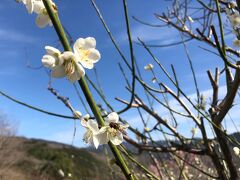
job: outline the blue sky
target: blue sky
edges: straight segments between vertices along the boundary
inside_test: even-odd
[[[44,46],[49,45],[57,47],[59,45],[57,41],[58,39],[53,28],[49,27],[42,29],[36,28],[34,15],[29,15],[23,5],[17,3],[13,0],[2,0],[0,7],[0,50],[1,54],[0,67],[0,90],[22,101],[49,111],[62,114],[71,115],[70,111],[47,90],[48,81],[49,79],[45,69],[41,65],[41,57],[45,54]],[[121,59],[102,26],[90,1],[84,0],[76,0],[66,1],[56,0],[62,22],[74,39],[91,36],[96,38],[97,42],[97,47],[101,53],[102,58],[96,65],[101,83],[109,101],[113,104],[114,108],[119,109],[125,106],[113,100],[117,96],[128,100],[129,96],[126,90],[123,78],[118,68],[117,64]],[[70,143],[72,139],[74,126],[73,121],[46,115],[29,109],[10,101],[0,95],[0,111],[8,116],[18,127],[18,135],[29,137],[53,140],[66,143]],[[170,70],[170,64],[174,64],[180,77],[179,80],[186,93],[194,97],[193,81],[190,72],[188,63],[181,45],[176,48],[152,48],[153,51],[167,69]],[[113,34],[126,56],[129,58],[127,38],[124,20],[122,1],[100,0],[97,3],[101,11]],[[216,56],[206,53],[198,47],[198,43],[188,43],[199,83],[200,89],[205,91],[209,95],[211,94],[210,87],[206,72],[209,69],[214,70],[215,66],[220,62]],[[171,29],[167,28],[163,30],[158,28],[151,28],[142,25],[130,18],[131,28],[134,41],[139,37],[146,42],[155,44],[172,42],[178,38],[178,33]],[[130,0],[128,4],[130,16],[135,16],[150,23],[159,23],[152,13],[160,13],[165,5],[156,0],[140,2],[136,0]],[[84,109],[82,107],[72,84],[64,79],[57,79],[53,81],[53,87],[59,91],[61,95],[69,97],[73,106],[84,113]],[[153,63],[151,58],[141,46],[134,44],[135,55],[146,81],[150,82],[151,76],[142,69],[148,63]],[[77,126],[77,132],[74,145],[83,146],[82,139],[83,130],[78,123]],[[133,124],[140,120],[135,115],[135,110],[123,115],[124,118]],[[158,74],[162,81],[169,83],[161,72],[158,70]],[[86,73],[94,79],[94,72],[87,69]],[[95,101],[100,102],[100,100],[97,96]],[[186,121],[182,126],[187,125]]]

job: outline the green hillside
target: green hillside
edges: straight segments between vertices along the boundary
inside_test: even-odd
[[[0,179],[7,180],[15,179],[22,180],[39,180],[53,180],[66,179],[81,180],[96,179],[96,180],[105,179],[103,180],[113,179],[111,172],[107,165],[106,160],[103,156],[99,154],[97,155],[82,148],[78,148],[71,146],[66,145],[53,142],[49,142],[41,140],[28,139],[24,138],[11,138],[7,140],[3,150],[0,150],[1,161],[0,162]],[[61,169],[64,173],[64,178],[58,171]],[[115,178],[122,179],[120,175],[115,174]],[[115,167],[117,171],[118,171],[118,167]]]

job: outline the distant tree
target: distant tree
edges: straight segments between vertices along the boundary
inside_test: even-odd
[[[15,136],[16,132],[16,126],[12,124],[10,120],[8,119],[6,115],[2,114],[0,116],[0,179],[7,179],[3,177],[5,177],[9,171],[9,170],[13,165],[16,161],[17,157],[13,156],[12,157],[12,153],[16,153],[19,142],[14,140],[13,137]]]

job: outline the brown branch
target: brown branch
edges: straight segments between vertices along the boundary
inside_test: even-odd
[[[182,143],[184,143],[183,138],[176,130],[177,129],[173,127],[169,124],[163,119],[155,112],[154,112],[145,104],[138,98],[135,98],[135,101],[139,106],[140,107],[156,119],[158,122],[162,124],[172,132]]]
[[[198,149],[192,148],[185,146],[181,146],[181,145],[173,147],[174,146],[168,147],[159,147],[148,145],[140,144],[128,137],[129,136],[124,135],[124,139],[129,143],[138,148],[139,150],[143,151],[160,152],[168,153],[171,152],[182,151],[194,154],[201,155],[206,155],[207,151],[204,149]]]
[[[220,69],[216,68],[215,73],[215,78],[213,78],[213,77],[210,70],[207,71],[208,76],[210,80],[210,82],[213,88],[213,96],[212,105],[211,105],[213,109],[217,104],[218,100],[218,86],[219,74],[219,70]]]
[[[238,91],[238,89],[240,85],[240,66],[239,68],[240,62],[237,62],[237,66],[239,67],[236,71],[234,80],[232,84],[231,88],[227,93],[227,94],[223,100],[219,105],[218,107],[219,109],[219,113],[215,117],[213,120],[214,123],[221,123],[223,120],[225,116],[228,112],[232,106],[234,99]]]
[[[178,96],[179,95],[177,95],[168,87],[162,83],[161,84],[167,92],[173,96],[180,104],[185,110],[189,115],[190,116],[191,116],[195,123],[199,126],[200,124],[200,120],[196,117],[194,115],[187,106]]]

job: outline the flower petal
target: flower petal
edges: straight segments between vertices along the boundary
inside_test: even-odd
[[[93,134],[98,134],[99,130],[97,122],[93,120],[88,120],[87,123],[87,127],[91,130]]]
[[[122,133],[118,131],[116,135],[117,136],[109,136],[111,142],[115,145],[120,145],[123,141],[123,137]]]
[[[79,61],[82,65],[83,67],[88,69],[92,69],[94,66],[93,62],[89,60],[81,60],[83,61]]]
[[[87,127],[87,121],[83,118],[82,117],[80,121],[82,123],[80,124],[84,127]]]
[[[70,75],[66,77],[70,80],[71,83],[75,83],[74,82],[79,80],[80,78],[79,73],[78,75],[77,71],[73,71],[75,72]]]
[[[92,144],[93,142],[91,141],[93,141],[92,137],[93,139],[92,135],[93,135],[91,131],[88,129],[85,133],[83,137],[83,140],[87,143]]]
[[[100,144],[99,139],[95,136],[93,136],[93,143],[96,149],[98,149],[98,147]]]
[[[85,38],[78,38],[74,44],[74,52],[77,52],[78,49],[82,49],[84,50],[92,48],[95,48],[96,46],[96,42],[95,38],[91,37],[86,37],[88,38],[83,39]]]
[[[70,59],[75,61],[76,62],[77,62],[76,57],[74,53],[70,51],[64,51],[59,57],[59,59],[64,59],[62,61],[66,60],[70,60]]]
[[[43,14],[39,14],[36,19],[36,24],[39,28],[43,28],[49,24],[50,20],[48,15]]]
[[[105,126],[104,126],[100,128],[99,133],[100,134],[105,133],[107,131],[107,127]]]
[[[53,68],[52,71],[52,75],[51,73],[52,77],[59,78],[63,77],[67,74],[65,74],[65,70],[64,70],[63,66],[57,66]]]
[[[48,55],[44,55],[42,59],[42,63],[45,67],[53,69],[55,67],[56,63],[56,59],[52,56]]]
[[[42,1],[35,1],[37,0],[34,1],[33,12],[37,13],[35,14],[39,14],[43,13],[43,12],[45,8],[45,7]]]
[[[69,51],[66,51],[62,53],[59,57],[59,62],[60,60],[59,64],[62,64],[66,61],[70,61],[71,60],[75,62],[73,63],[77,64],[78,61],[75,54],[73,52]]]
[[[78,38],[74,44],[73,46],[74,50],[75,53],[76,51],[77,53],[78,49],[83,49],[85,42],[86,41],[82,38]]]
[[[99,134],[93,136],[93,140],[95,137],[97,139],[99,144],[107,144],[109,141],[107,134],[107,132]]]
[[[103,134],[99,134],[97,135],[99,139],[100,144],[107,144],[109,141],[107,134],[108,133],[101,133]]]
[[[129,124],[122,124],[124,125],[120,125],[120,130],[122,131],[126,131],[126,130],[129,126]]]
[[[32,0],[26,0],[25,4],[27,9],[28,13],[31,14],[33,13],[34,5],[34,1]]]
[[[73,74],[72,74],[68,77],[69,79],[72,83],[76,81],[81,80],[79,79],[85,75],[85,71],[83,67],[78,63],[77,62],[76,69]]]
[[[109,114],[105,119],[106,122],[108,123],[113,122],[114,123],[118,123],[119,119],[119,117],[117,113],[115,112],[113,112]]]
[[[101,57],[101,56],[98,50],[92,48],[88,50],[91,52],[89,52],[88,59],[92,61],[94,63],[98,62]]]
[[[85,75],[85,71],[81,64],[79,63],[77,63],[76,68],[76,72],[77,70],[80,76],[81,77]]]
[[[51,55],[57,57],[62,53],[57,49],[53,47],[49,46],[45,46],[45,49],[48,55]]]
[[[17,3],[23,3],[25,5],[26,4],[26,0],[16,0]]]
[[[99,130],[97,134],[93,135],[93,142],[95,147],[98,148],[99,145],[102,144],[107,144],[109,141],[107,133],[107,127],[105,126],[103,127]]]
[[[86,49],[95,48],[96,46],[96,42],[95,38],[91,37],[88,37],[84,39],[85,41],[84,45],[84,49]]]

